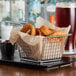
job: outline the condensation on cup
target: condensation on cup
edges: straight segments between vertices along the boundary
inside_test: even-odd
[[[9,25],[11,24],[7,25],[4,23],[2,23],[1,26],[1,37],[2,41],[4,41],[9,40],[11,31],[13,27],[14,26]]]
[[[66,40],[65,50],[74,51],[75,49],[75,41],[76,27],[76,3],[70,2],[59,2],[61,3],[57,3],[56,6],[56,26],[62,27],[66,27],[70,25],[71,25],[71,29],[69,33],[73,34],[71,35],[73,36],[68,37],[67,42]]]

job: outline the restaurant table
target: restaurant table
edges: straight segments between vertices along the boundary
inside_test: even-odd
[[[75,64],[76,60],[76,55],[75,57],[76,54],[65,54],[63,58],[60,60],[52,62],[45,64],[44,62],[45,65],[34,63],[32,65],[31,61],[30,63],[27,61],[21,61],[20,58],[18,50],[16,50],[14,55],[14,59],[12,60],[6,60],[1,58],[1,53],[0,56],[0,76],[67,76],[67,75],[71,76],[75,76],[76,70]]]
[[[76,59],[74,55],[75,54],[71,55],[71,56],[70,58],[70,54],[68,58],[67,54],[61,58],[59,59],[49,60],[39,61],[41,60],[38,61],[32,60],[25,58],[23,61],[20,57],[20,55],[18,50],[15,50],[14,57],[12,60],[6,59],[2,59],[1,54],[0,52],[0,66],[1,64],[6,65],[18,67],[28,68],[33,69],[38,69],[49,70],[53,68],[57,68],[61,67],[66,66],[72,63],[74,66],[74,62],[76,62]],[[24,53],[23,52],[23,54],[24,54]]]
[[[12,66],[0,65],[0,76],[76,76],[76,67],[69,66],[61,68],[53,69],[48,71],[46,70],[40,70],[32,69],[24,68],[16,67]]]

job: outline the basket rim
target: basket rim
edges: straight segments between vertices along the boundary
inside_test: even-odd
[[[50,38],[61,37],[65,37],[73,35],[71,34],[67,34],[67,35],[55,36],[42,36],[42,38]]]

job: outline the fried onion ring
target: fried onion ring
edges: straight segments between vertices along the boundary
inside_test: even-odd
[[[35,36],[41,36],[42,35],[40,29],[39,28],[35,28],[36,33]],[[31,31],[29,31],[28,34],[31,34]]]
[[[48,36],[54,33],[56,31],[48,27],[43,25],[44,26],[40,27],[40,29],[41,33],[45,36]]]
[[[62,31],[59,31],[59,30],[55,32],[51,35],[54,36],[59,36],[66,35],[66,33]]]
[[[36,37],[37,35],[40,36],[42,35],[40,29],[38,28],[36,28]]]
[[[54,42],[60,42],[65,40],[65,36],[62,35],[66,35],[66,33],[62,31],[59,30],[55,32],[51,35],[49,36],[60,36],[58,37],[52,38],[48,41],[52,42],[56,43]],[[64,37],[61,37],[62,36]]]
[[[31,30],[30,35],[35,36],[36,32],[34,26],[30,24],[26,24],[28,25],[24,25],[22,29],[20,29],[22,30],[20,31],[25,33],[30,30],[30,32]]]

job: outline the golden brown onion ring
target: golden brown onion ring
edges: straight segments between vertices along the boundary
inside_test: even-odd
[[[42,35],[40,29],[38,28],[36,28],[36,37],[37,35],[40,36]]]
[[[54,33],[56,31],[48,27],[43,25],[44,26],[40,27],[40,29],[41,33],[45,36],[48,36]]]
[[[66,33],[62,31],[59,31],[59,30],[55,32],[51,35],[54,36],[59,36],[66,35]]]
[[[36,33],[35,36],[41,36],[42,35],[40,29],[38,28],[35,29]],[[31,34],[31,31],[29,31],[28,34]]]
[[[22,30],[20,31],[25,33],[30,30],[30,32],[31,30],[30,35],[35,36],[36,32],[34,26],[30,24],[28,24],[22,27],[24,28],[20,29]]]

